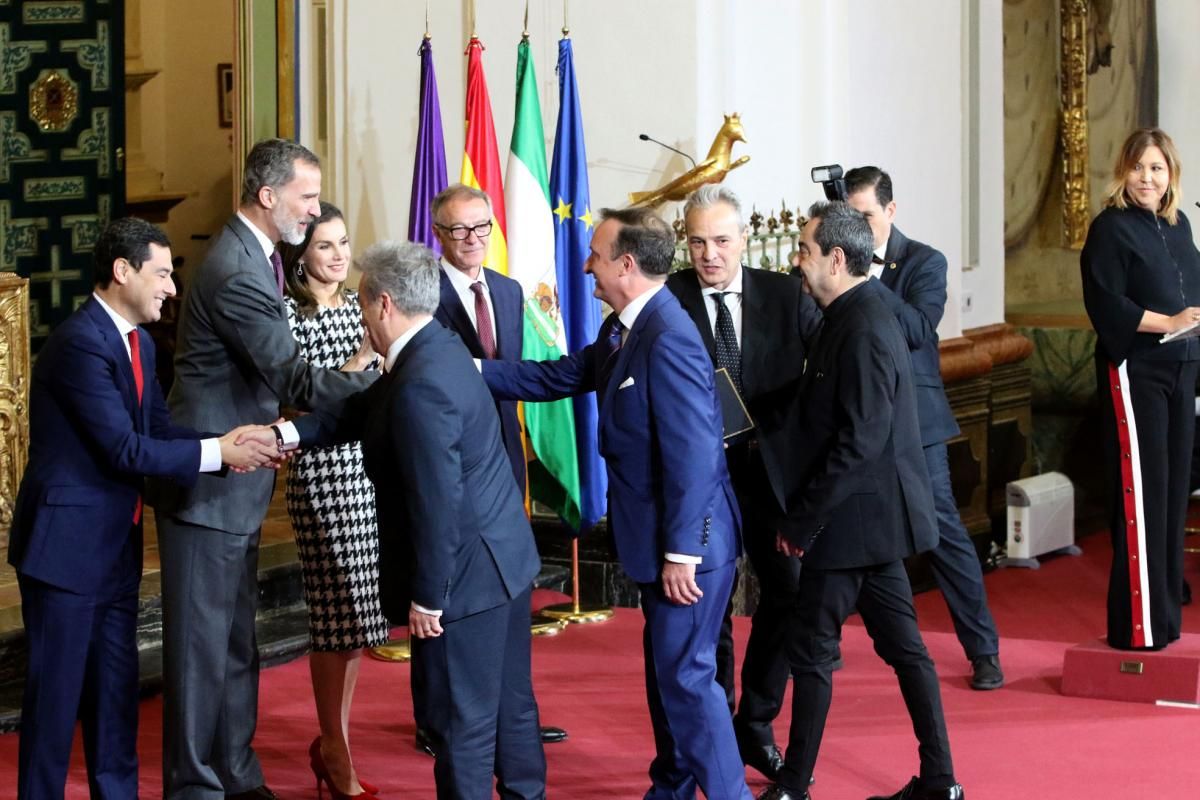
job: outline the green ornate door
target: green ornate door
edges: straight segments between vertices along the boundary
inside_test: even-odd
[[[92,286],[91,252],[98,233],[111,218],[121,215],[124,205],[124,95],[123,0],[0,0],[0,272],[15,272],[30,279],[30,315],[32,346],[35,353],[53,326],[70,314],[90,293]]]

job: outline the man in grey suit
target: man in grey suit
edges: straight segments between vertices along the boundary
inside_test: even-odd
[[[259,535],[274,487],[272,470],[218,479],[202,476],[190,490],[164,490],[156,503],[162,573],[164,625],[164,796],[168,798],[273,798],[251,745],[257,719],[258,657],[254,626],[257,602],[257,562]],[[239,211],[224,226],[191,279],[181,308],[175,361],[175,380],[167,402],[176,423],[202,430],[230,429],[226,421],[271,423],[284,405],[306,410],[338,401],[370,384],[379,373],[350,373],[317,368],[302,360],[287,323],[282,298],[282,265],[275,251],[276,242],[302,243],[306,228],[319,214],[320,169],[318,157],[299,144],[277,139],[259,141],[247,156]]]

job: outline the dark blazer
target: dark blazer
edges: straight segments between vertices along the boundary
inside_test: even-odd
[[[484,268],[494,311],[498,359],[517,361],[521,359],[523,346],[523,293],[520,283],[497,272]],[[449,278],[443,270],[439,270],[441,295],[435,318],[443,325],[458,335],[474,358],[483,359],[484,353],[475,328]],[[526,458],[522,441],[522,431],[517,411],[517,402],[496,400],[496,407],[500,417],[502,438],[517,482],[523,494],[526,484]]]
[[[267,424],[278,418],[281,406],[309,410],[338,401],[378,378],[378,372],[345,372],[313,366],[304,361],[287,322],[287,316],[266,256],[250,229],[236,215],[228,221],[189,280],[181,308],[175,358],[175,380],[167,400],[176,421],[203,430],[228,430],[243,424]],[[230,475],[226,480],[203,474],[188,492],[156,491],[156,507],[184,522],[239,534],[251,534],[259,528],[266,514],[274,484],[274,470],[259,470],[246,474]]]
[[[824,310],[825,322],[809,358],[801,387],[802,400],[794,424],[793,463],[786,473],[793,482],[789,497],[789,518],[783,530],[790,540],[806,550],[805,564],[820,569],[845,569],[885,564],[934,547],[939,539],[919,427],[910,359],[901,329],[884,298],[888,291],[874,280],[862,283],[840,296]]]
[[[741,343],[743,398],[756,425],[755,434],[771,486],[782,510],[784,502],[784,453],[791,445],[785,425],[789,409],[797,398],[796,384],[803,372],[807,341],[814,336],[821,323],[821,314],[812,298],[802,291],[803,282],[785,274],[742,267],[742,336]],[[701,286],[693,268],[671,273],[666,284],[695,324],[714,364],[716,356],[714,336]]]
[[[144,386],[142,403],[139,408],[130,360],[124,339],[100,304],[92,298],[51,333],[34,366],[30,396],[30,445],[28,461],[17,497],[7,558],[18,571],[43,582],[81,594],[93,593],[104,580],[113,578],[119,557],[129,540],[137,497],[142,493],[144,475],[161,476],[188,487],[196,482],[200,463],[200,433],[172,424],[155,376],[155,349],[151,335],[138,328]],[[137,564],[130,567],[140,573],[140,546]]]
[[[945,441],[959,433],[959,428],[946,396],[940,372],[939,338],[937,328],[943,316],[947,299],[947,260],[941,252],[923,243],[908,238],[893,225],[887,244],[881,282],[890,291],[882,293],[882,297],[895,316],[911,354],[913,378],[916,389],[922,444],[927,446]]]
[[[384,613],[397,624],[407,620],[410,602],[442,611],[445,623],[503,604],[530,587],[541,566],[520,492],[513,482],[493,401],[461,339],[435,323],[429,323],[404,347],[391,370],[373,386],[351,397],[337,411],[322,411],[295,420],[303,447],[362,439],[366,473],[375,485],[380,547],[380,592]]]
[[[727,470],[721,436],[721,418],[714,387],[712,366],[695,326],[669,291],[658,291],[643,308],[615,359],[608,385],[600,386],[604,333],[614,324],[615,313],[603,324],[599,341],[557,361],[516,363],[496,360],[482,362],[483,375],[494,395],[503,399],[552,400],[597,390],[599,411],[599,448],[608,468],[608,518],[623,569],[636,583],[657,582],[666,552],[703,557],[697,572],[711,571],[732,562],[740,552],[740,519]]]

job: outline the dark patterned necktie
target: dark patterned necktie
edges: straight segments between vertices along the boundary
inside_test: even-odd
[[[715,336],[717,367],[726,369],[739,394],[743,393],[741,356],[731,313],[725,303],[726,292],[716,292],[711,295],[716,305],[717,313]]]
[[[284,276],[282,258],[278,251],[273,251],[270,256],[270,262],[272,266],[279,297],[283,297],[284,293]]]
[[[470,288],[475,293],[474,305],[477,333],[485,359],[496,359],[496,344],[493,325],[484,294],[484,285],[480,280],[471,284]]]
[[[625,327],[617,316],[613,315],[609,328],[600,338],[601,355],[602,359],[597,389],[599,395],[603,396],[617,361],[617,357],[622,346],[622,337]]]

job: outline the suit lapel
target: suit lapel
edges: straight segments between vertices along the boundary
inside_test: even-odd
[[[908,238],[893,225],[885,252],[883,271],[880,277],[881,282],[890,289],[893,288],[898,279],[900,270],[899,264],[906,254],[908,247]]]
[[[605,408],[613,397],[623,381],[630,359],[637,348],[641,332],[648,323],[649,319],[657,313],[660,305],[665,301],[667,295],[671,295],[670,291],[664,286],[659,292],[652,297],[642,309],[626,337],[625,341],[617,355],[617,360],[612,371],[610,380],[604,391],[604,398]]]
[[[698,277],[693,270],[688,276],[680,280],[680,303],[691,318],[696,326],[711,358],[715,362],[715,341]]]
[[[89,299],[85,306],[100,335],[105,342],[117,366],[118,387],[123,393],[127,408],[135,425],[135,429],[140,432],[144,430],[143,414],[139,412],[138,402],[130,355],[125,341],[104,309],[93,299]],[[153,371],[148,372],[145,364],[146,348],[142,347],[143,378],[154,375]]]
[[[488,273],[487,286],[492,301],[495,331],[497,339],[497,359],[520,360],[521,354],[516,347],[521,338],[523,289],[518,293],[508,292],[509,287],[503,281],[503,276],[485,267]]]
[[[741,344],[742,384],[746,394],[752,394],[751,390],[759,377],[757,367],[761,354],[765,352],[769,345],[766,339],[767,334],[761,322],[769,318],[766,307],[767,299],[757,283],[758,275],[755,270],[742,266],[742,303]]]
[[[441,293],[440,304],[445,313],[446,319],[450,328],[456,332],[475,358],[484,358],[483,350],[476,331],[472,324],[469,316],[444,269],[439,269]]]

